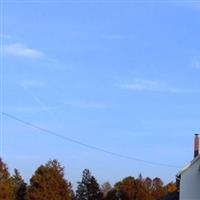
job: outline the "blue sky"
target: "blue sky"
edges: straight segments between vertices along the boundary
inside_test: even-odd
[[[193,158],[193,134],[200,130],[200,39],[200,3],[195,3],[176,1],[176,3],[164,1],[154,2],[119,1],[101,2],[90,1],[34,2],[13,1],[4,3],[3,24],[3,30],[0,36],[3,42],[3,111],[35,124],[79,141],[100,147],[110,151],[151,161],[165,163],[182,166]],[[10,169],[18,168],[27,181],[38,165],[46,162],[51,158],[57,158],[66,168],[66,177],[74,184],[80,180],[81,171],[85,168],[89,168],[101,183],[108,180],[113,183],[128,175],[137,176],[140,172],[145,176],[161,176],[165,182],[173,180],[178,169],[147,165],[129,160],[123,159],[85,148],[61,139],[43,134],[39,131],[24,125],[3,116],[3,157]]]

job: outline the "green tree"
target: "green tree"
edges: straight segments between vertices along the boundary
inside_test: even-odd
[[[26,184],[22,178],[18,170],[16,169],[14,169],[14,175],[10,178],[12,179],[12,183],[14,191],[14,200],[24,200],[26,192]]]
[[[102,198],[102,193],[100,189],[100,187],[94,176],[93,177],[88,169],[86,169],[83,171],[82,178],[81,182],[78,182],[78,185],[76,193],[76,200],[101,200]]]
[[[71,184],[64,178],[64,170],[63,168],[57,160],[53,160],[44,165],[41,165],[35,172],[35,173],[30,180],[30,184],[27,191],[26,200],[72,200]]]
[[[8,169],[6,165],[2,160],[0,157],[0,200],[13,200],[14,198],[14,192],[11,179]]]

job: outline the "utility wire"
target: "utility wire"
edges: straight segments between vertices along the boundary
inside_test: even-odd
[[[69,137],[65,136],[53,131],[46,129],[34,124],[27,121],[25,121],[13,115],[3,112],[1,112],[1,114],[9,118],[19,122],[30,127],[37,129],[49,135],[52,135],[62,139],[79,145],[87,148],[91,149],[108,154],[114,156],[139,162],[146,164],[157,166],[172,168],[180,168],[180,166],[173,165],[169,164],[156,162],[150,161],[145,160],[134,157],[129,156],[106,150],[102,148],[84,143]]]

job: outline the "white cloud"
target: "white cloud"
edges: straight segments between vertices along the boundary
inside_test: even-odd
[[[3,52],[4,52],[11,55],[17,56],[30,58],[37,59],[44,57],[45,55],[44,53],[38,50],[30,48],[22,44],[18,43],[13,43],[15,44],[9,44],[4,46],[3,48]]]
[[[188,90],[187,90],[179,88],[169,86],[167,83],[161,81],[143,80],[136,80],[131,83],[121,85],[121,88],[130,90],[135,91],[143,91],[160,92],[178,93],[184,93],[190,91]]]

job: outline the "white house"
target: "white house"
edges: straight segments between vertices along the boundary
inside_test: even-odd
[[[179,200],[200,200],[200,163],[199,144],[199,138],[198,134],[195,134],[194,153],[194,159],[184,168],[177,174],[177,179],[179,183],[179,190],[180,194]]]

